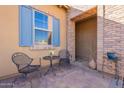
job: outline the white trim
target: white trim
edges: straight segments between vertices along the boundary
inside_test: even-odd
[[[42,28],[36,27],[34,25],[34,29],[41,30],[45,31],[52,32],[52,30],[50,30]]]
[[[53,29],[53,16],[52,18],[52,31]],[[53,38],[53,33],[52,35],[52,40]],[[51,42],[53,45],[53,40]]]
[[[34,19],[35,17],[35,12],[33,8],[33,28],[32,26],[33,30],[33,47],[35,44],[35,27],[34,29],[35,25]]]
[[[40,50],[44,49],[49,50],[50,49],[54,49],[53,45],[33,45],[35,46],[31,47],[31,50]]]
[[[36,30],[41,30],[49,32],[53,33],[52,32],[52,30],[45,29],[43,28],[35,27],[35,11],[38,11],[34,9],[33,10],[33,28],[32,26],[33,30],[33,47],[32,45],[31,49],[49,49],[53,48],[52,41],[52,35],[51,38],[51,45],[47,45],[49,44],[45,45],[41,44],[37,45],[35,41],[35,30],[38,29]],[[44,15],[48,16],[48,24],[49,24],[49,15],[45,15],[47,14]],[[45,13],[43,13],[39,11],[37,12],[39,12],[43,14]],[[48,26],[49,26],[49,25],[48,25]]]
[[[46,15],[47,16],[51,16],[47,14],[46,13],[41,11],[34,8],[32,8],[33,10],[41,13],[42,14]]]

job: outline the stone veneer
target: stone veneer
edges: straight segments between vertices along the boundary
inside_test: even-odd
[[[121,71],[120,72],[122,71],[124,67],[124,62],[123,64],[124,58],[124,11],[123,13],[124,9],[124,6],[120,5],[107,5],[109,6],[105,6],[104,13],[105,17],[104,18],[104,40],[103,44],[104,48],[104,53],[106,53],[108,51],[114,51],[118,53],[119,55],[120,53],[121,60],[117,63],[119,63],[119,67]]]
[[[75,24],[72,20],[71,22],[71,18],[72,18],[77,15],[81,13],[81,11],[79,11],[79,10],[74,8],[70,8],[67,13],[67,26],[68,24],[67,29],[67,48],[72,56],[72,61],[75,61]]]

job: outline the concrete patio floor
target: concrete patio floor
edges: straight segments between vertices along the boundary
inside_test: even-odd
[[[99,72],[95,70],[90,69],[87,65],[82,62],[73,62],[70,67],[61,66],[63,67],[59,68],[56,66],[54,67],[58,70],[55,71],[56,75],[55,75],[52,73],[50,73],[45,76],[40,77],[39,74],[39,72],[35,72],[29,75],[28,76],[28,80],[26,81],[22,79],[19,78],[16,83],[12,86],[12,81],[13,81],[15,77],[10,79],[2,80],[0,83],[0,87],[6,87],[23,88],[27,88],[31,87],[36,88],[118,88],[120,87],[121,89],[122,82],[120,79],[119,84],[120,85],[116,86],[115,81],[115,80],[112,75],[105,74],[103,79],[103,75],[102,72]],[[28,81],[30,80],[31,82]]]

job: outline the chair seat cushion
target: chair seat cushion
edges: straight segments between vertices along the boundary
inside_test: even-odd
[[[40,67],[40,65],[30,65],[28,66],[27,66],[19,70],[20,73],[28,73],[33,72],[39,69]]]

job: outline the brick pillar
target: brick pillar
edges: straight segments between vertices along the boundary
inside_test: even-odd
[[[101,5],[97,6],[97,70],[100,71],[102,70],[103,58],[103,53],[104,51],[103,48],[104,50],[103,45],[103,41],[104,27],[104,17],[103,19],[104,13],[103,7],[104,6]]]
[[[67,14],[67,48],[71,54],[72,56],[72,61],[75,61],[75,22],[70,19],[76,16],[82,12],[82,11],[79,10],[71,7],[68,11]]]
[[[67,28],[67,48],[72,56],[72,61],[75,61],[75,22],[71,21],[71,14],[72,10],[70,10],[72,9],[68,10],[67,23],[68,27]]]

